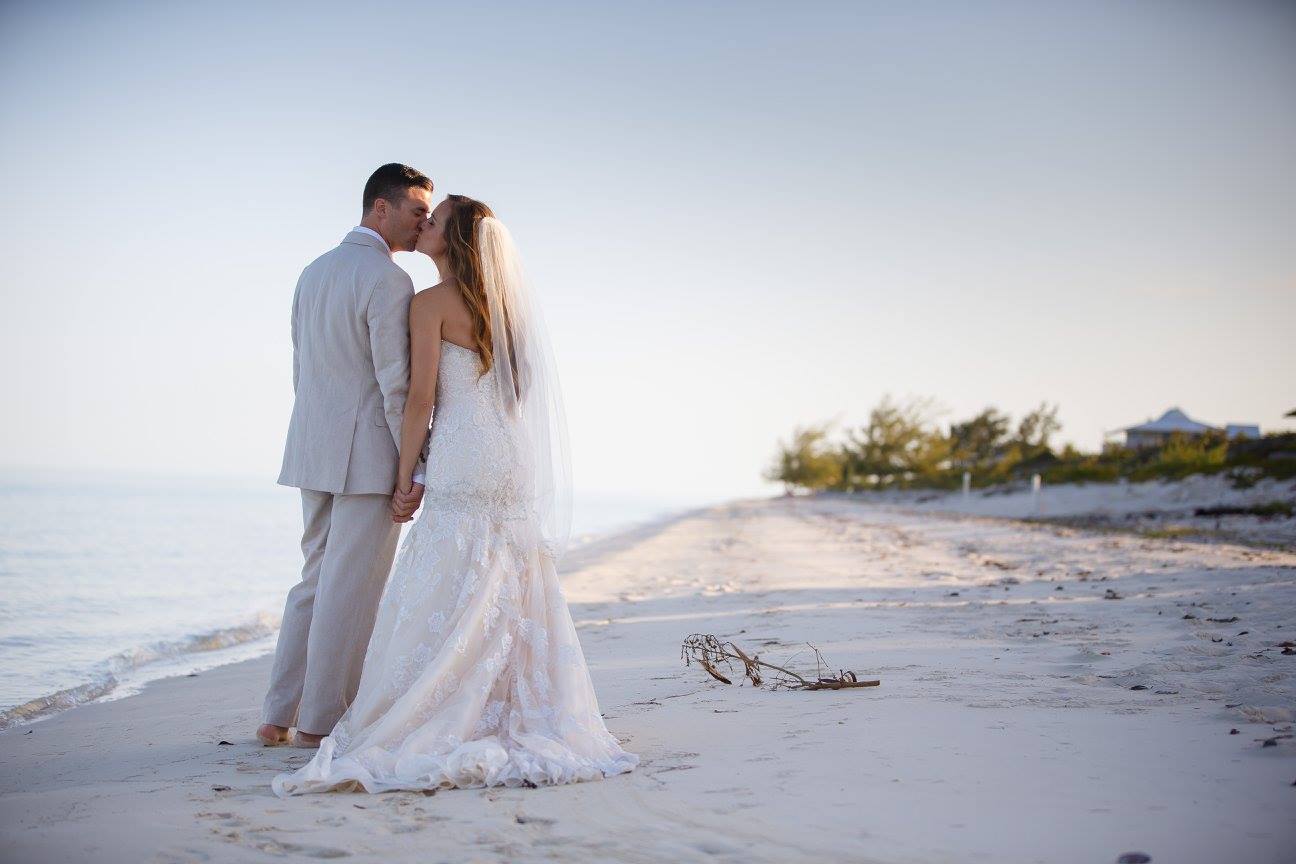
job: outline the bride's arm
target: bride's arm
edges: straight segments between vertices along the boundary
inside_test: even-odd
[[[409,317],[410,337],[410,381],[401,428],[400,460],[397,478],[397,490],[408,495],[413,484],[412,478],[426,439],[434,405],[441,344],[442,313],[434,291],[422,291],[411,300]]]

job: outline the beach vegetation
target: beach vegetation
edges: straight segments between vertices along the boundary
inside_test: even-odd
[[[843,468],[839,454],[829,441],[829,425],[796,428],[788,442],[780,442],[776,459],[764,475],[767,480],[783,483],[786,491],[790,493],[797,489],[814,490],[839,487]]]
[[[1254,438],[1229,439],[1221,430],[1197,436],[1172,435],[1159,447],[1131,449],[1110,441],[1099,452],[1084,452],[1070,444],[1055,448],[1054,439],[1062,429],[1057,405],[1044,402],[1018,419],[992,405],[967,418],[943,424],[935,401],[918,397],[899,400],[887,395],[872,409],[865,424],[836,432],[830,424],[797,428],[789,441],[779,443],[775,458],[765,473],[766,479],[783,483],[787,491],[856,491],[895,489],[958,489],[966,475],[972,488],[1020,484],[1036,474],[1047,484],[1182,479],[1191,475],[1224,473],[1236,488],[1250,488],[1263,478],[1288,479],[1296,477],[1296,433],[1276,433]]]

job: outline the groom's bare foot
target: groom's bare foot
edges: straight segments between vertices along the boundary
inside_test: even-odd
[[[277,746],[289,743],[290,738],[289,733],[289,728],[267,723],[260,726],[255,735],[264,746]]]
[[[293,742],[293,746],[301,748],[318,748],[320,743],[325,736],[312,734],[297,730]]]

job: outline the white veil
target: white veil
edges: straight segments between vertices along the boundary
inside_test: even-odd
[[[538,304],[524,279],[517,251],[507,228],[493,216],[479,220],[475,237],[482,264],[484,285],[490,314],[493,366],[498,378],[501,410],[518,422],[524,485],[542,548],[556,561],[565,550],[570,530],[571,496],[571,466],[565,414],[557,372],[547,332]]]

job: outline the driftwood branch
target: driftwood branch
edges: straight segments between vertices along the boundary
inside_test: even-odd
[[[733,642],[721,642],[716,636],[709,634],[691,634],[681,645],[681,657],[687,666],[695,662],[706,672],[720,682],[727,684],[733,683],[719,669],[733,670],[741,663],[743,674],[755,686],[760,688],[766,681],[761,669],[770,670],[770,687],[804,690],[837,690],[851,688],[879,686],[881,680],[860,680],[852,670],[839,670],[837,674],[824,675],[824,670],[830,668],[817,647],[806,643],[815,655],[816,667],[815,678],[807,678],[787,668],[764,661],[756,654],[750,655]]]

